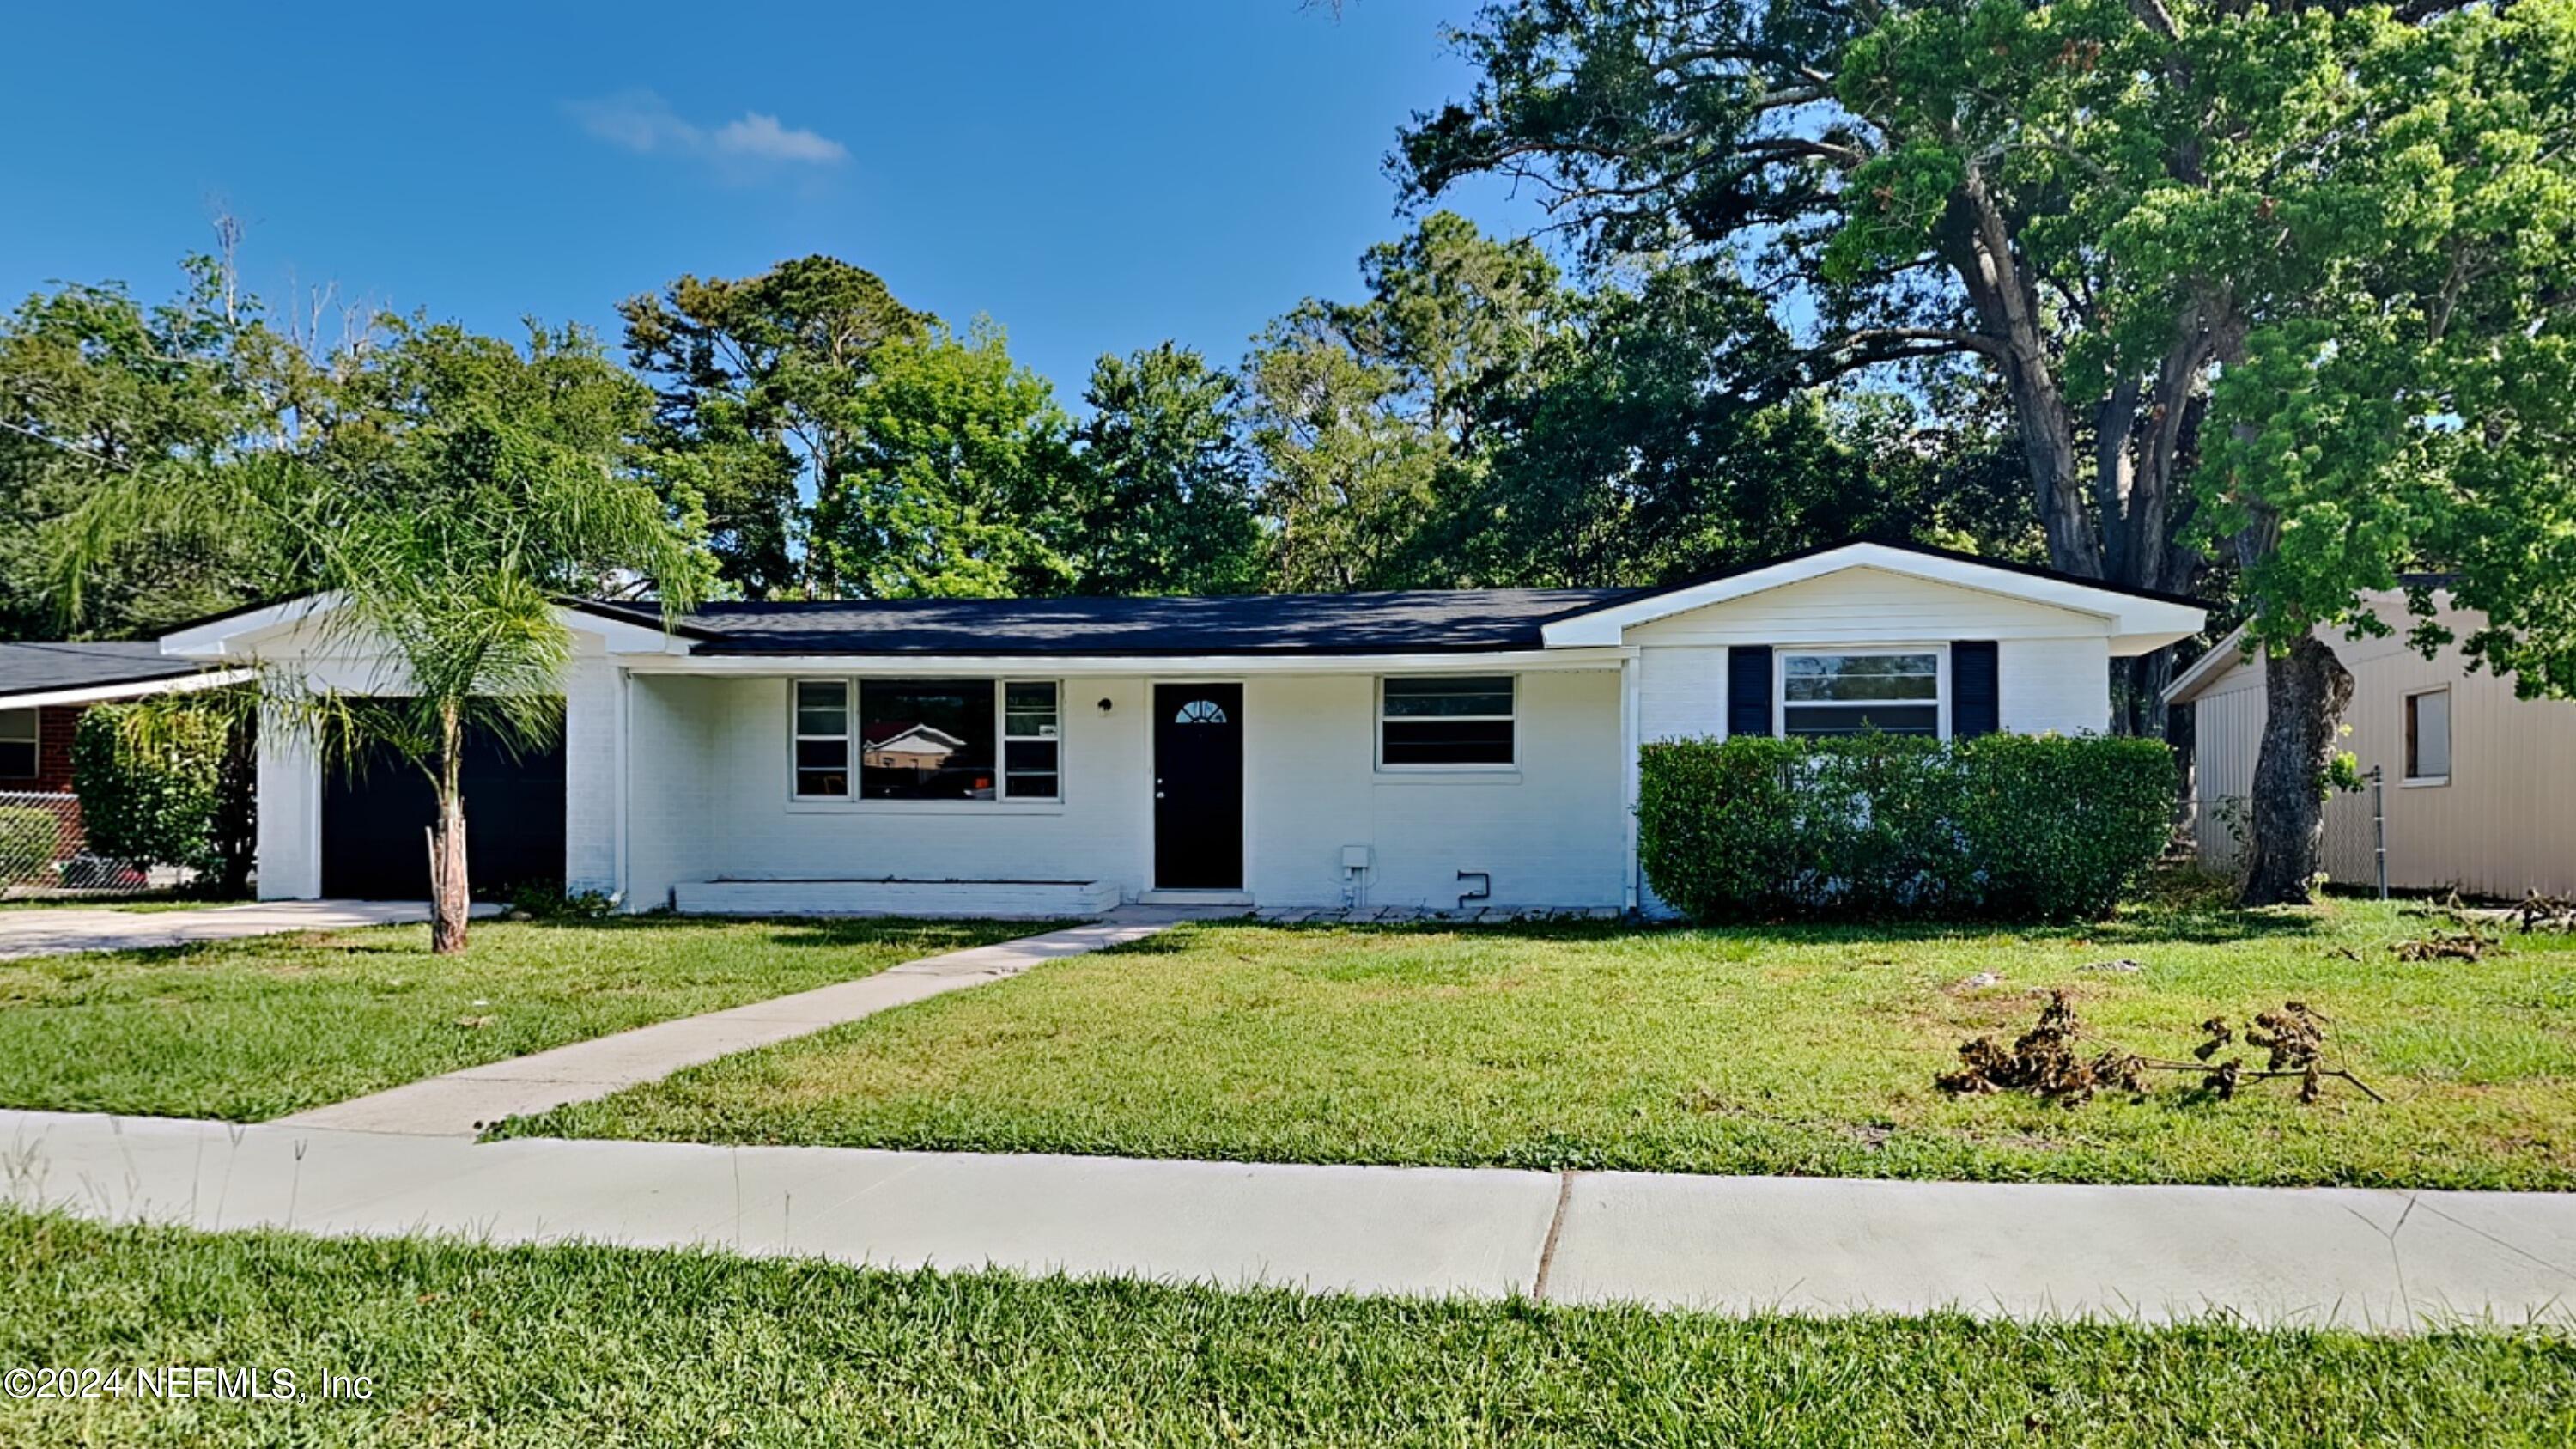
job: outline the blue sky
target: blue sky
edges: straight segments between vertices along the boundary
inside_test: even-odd
[[[1304,295],[1351,295],[1359,250],[1402,229],[1380,162],[1408,113],[1463,93],[1470,77],[1439,38],[1440,22],[1468,19],[1472,0],[1354,0],[1339,19],[1291,0],[1175,0],[1171,3],[622,4],[585,14],[548,4],[129,6],[94,3],[23,8],[8,24],[17,61],[0,93],[0,295],[10,303],[54,278],[123,279],[149,297],[169,290],[177,256],[209,243],[208,217],[226,208],[246,223],[245,278],[272,300],[314,283],[497,331],[526,313],[614,330],[614,302],[683,273],[744,275],[784,257],[825,251],[879,272],[903,301],[962,322],[981,311],[1008,328],[1014,354],[1051,377],[1070,406],[1095,355],[1175,337],[1231,364],[1253,331]],[[1460,197],[1459,209],[1504,231],[1535,225],[1536,209],[1491,187]]]

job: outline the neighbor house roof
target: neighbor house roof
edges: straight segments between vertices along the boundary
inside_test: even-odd
[[[155,641],[70,642],[0,642],[0,708],[27,708],[45,705],[83,703],[157,693],[178,685],[201,687],[209,683],[230,682],[237,674],[223,670],[221,678],[199,679],[208,672],[204,661],[165,655]]]

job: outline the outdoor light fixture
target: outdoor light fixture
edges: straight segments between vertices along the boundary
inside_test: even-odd
[[[1113,706],[1113,701],[1106,696],[1097,701],[1097,708],[1104,714],[1111,713]]]

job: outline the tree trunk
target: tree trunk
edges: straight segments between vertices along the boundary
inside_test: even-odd
[[[2112,733],[2137,737],[2172,741],[2168,721],[2171,713],[2162,696],[2174,675],[2172,645],[2135,657],[2112,660]]]
[[[2339,721],[2353,693],[2354,681],[2330,647],[2311,635],[2304,636],[2285,654],[2266,657],[2267,713],[2251,795],[2252,861],[2241,902],[2248,906],[2310,903],[2311,884],[2320,872],[2326,783]]]
[[[462,731],[458,708],[452,700],[442,706],[440,756],[436,778],[437,816],[432,832],[432,953],[453,954],[466,950],[469,909],[465,822],[460,782]]]

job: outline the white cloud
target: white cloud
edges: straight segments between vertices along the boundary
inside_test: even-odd
[[[691,122],[679,115],[661,96],[649,91],[633,91],[602,98],[564,102],[564,110],[592,137],[635,153],[684,156],[732,168],[763,165],[831,166],[849,159],[845,145],[809,129],[785,127],[776,116],[752,111],[712,129]]]
[[[749,111],[744,116],[716,130],[710,140],[718,153],[798,163],[833,164],[848,158],[848,152],[842,144],[808,129],[783,127],[777,117]]]

